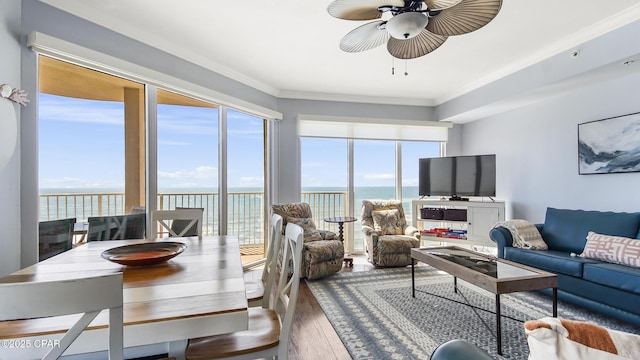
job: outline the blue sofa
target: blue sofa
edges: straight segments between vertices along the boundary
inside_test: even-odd
[[[554,273],[558,275],[558,295],[560,299],[587,309],[640,326],[640,268],[604,262],[578,256],[584,249],[588,232],[593,231],[597,233],[636,239],[640,239],[640,213],[624,213],[593,211],[547,208],[544,224],[535,224],[549,248],[548,250],[531,250],[512,247],[512,235],[507,229],[500,227],[490,230],[490,237],[497,244],[498,257]]]

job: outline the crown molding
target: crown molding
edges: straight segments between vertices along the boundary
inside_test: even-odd
[[[321,93],[283,90],[278,93],[277,97],[285,99],[311,100],[359,103],[395,105],[418,106],[434,106],[434,101],[431,99],[407,98],[384,97],[368,96],[341,94]]]

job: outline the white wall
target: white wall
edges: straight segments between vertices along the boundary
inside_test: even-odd
[[[0,229],[2,229],[2,236],[0,236],[0,255],[0,277],[19,269],[20,263],[20,182],[20,161],[19,150],[15,154],[7,166],[0,170]],[[0,83],[6,83],[14,87],[20,88],[20,45],[19,41],[20,27],[20,0],[2,0],[0,4],[0,46],[2,56],[0,56]],[[20,113],[19,105],[14,105],[18,116]]]
[[[497,198],[508,202],[507,219],[522,218],[535,222],[544,222],[546,207],[594,210],[640,212],[640,173],[585,175],[578,175],[577,124],[636,112],[640,112],[640,75],[636,70],[623,77],[612,79],[565,93],[550,99],[464,125],[462,133],[462,146],[464,154],[483,153],[497,153]]]

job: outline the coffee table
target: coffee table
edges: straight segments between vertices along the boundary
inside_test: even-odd
[[[454,277],[454,292],[458,293],[457,280],[459,278],[483,289],[495,294],[495,301],[497,353],[502,356],[500,295],[509,293],[538,290],[552,287],[553,293],[553,302],[552,309],[553,317],[557,317],[557,290],[558,282],[557,275],[524,265],[455,246],[440,246],[415,249],[411,249],[412,265],[412,296],[415,297],[415,261],[423,262],[439,270],[446,272]]]

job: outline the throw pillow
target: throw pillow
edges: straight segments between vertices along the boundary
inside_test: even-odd
[[[303,229],[303,241],[306,242],[313,241],[322,240],[322,236],[316,228],[314,220],[311,218],[300,218],[288,217],[287,219],[288,223],[292,223],[301,226]]]
[[[374,229],[382,235],[402,235],[403,231],[399,211],[396,209],[392,209],[390,210],[376,210],[372,211],[372,215],[374,222]]]
[[[584,250],[579,256],[607,262],[625,265],[640,268],[640,240],[616,236],[606,235],[600,234],[590,231],[587,236],[587,241]]]
[[[547,317],[537,320],[530,320],[524,323],[525,333],[530,349],[529,360],[563,359],[594,359],[598,360],[629,359],[634,358],[640,350],[640,336],[635,334],[612,330],[592,323]]]

